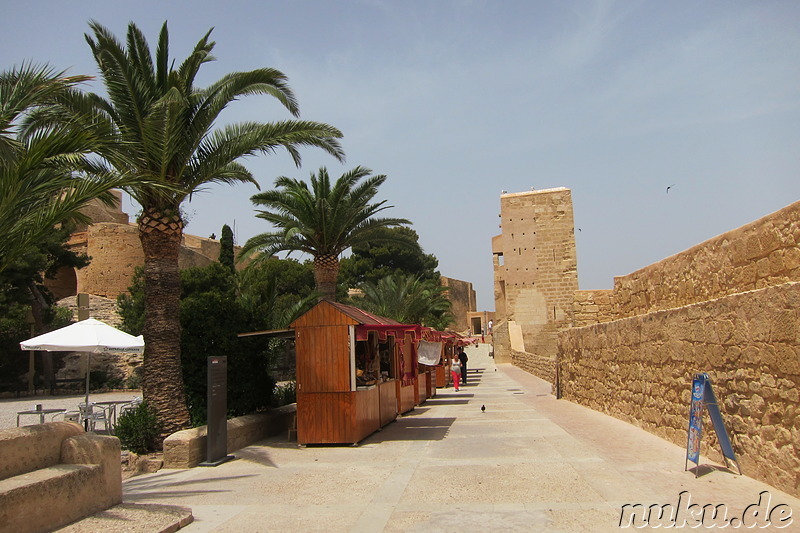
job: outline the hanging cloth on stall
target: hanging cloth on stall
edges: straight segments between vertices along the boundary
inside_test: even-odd
[[[439,364],[441,357],[442,347],[442,343],[438,342],[429,342],[424,340],[420,340],[418,348],[418,363],[430,366],[435,366]]]

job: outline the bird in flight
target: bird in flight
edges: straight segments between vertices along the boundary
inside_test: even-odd
[[[671,185],[666,187],[666,193],[668,194],[670,189],[676,185],[674,184]]]

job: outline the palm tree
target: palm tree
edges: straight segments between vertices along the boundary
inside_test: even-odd
[[[351,246],[369,242],[391,242],[401,245],[414,245],[401,234],[378,231],[382,228],[411,224],[408,220],[397,218],[375,218],[376,214],[393,206],[386,206],[384,201],[370,203],[386,179],[385,175],[371,175],[370,169],[359,166],[343,174],[332,187],[327,168],[322,167],[317,174],[311,173],[311,188],[303,181],[281,176],[275,180],[275,189],[251,196],[252,203],[268,208],[255,215],[269,222],[279,231],[257,235],[248,240],[242,248],[240,259],[260,251],[255,260],[268,258],[281,251],[299,251],[313,256],[316,289],[322,299],[335,300],[336,286],[339,269],[339,256]]]
[[[98,198],[109,204],[114,200],[108,190],[128,182],[124,176],[111,176],[90,163],[87,156],[99,147],[101,142],[92,128],[78,120],[61,120],[56,117],[57,100],[63,95],[75,90],[75,86],[89,78],[85,76],[67,76],[48,67],[24,64],[20,67],[0,73],[0,273],[32,247],[43,241],[52,232],[54,225],[70,221],[85,221],[79,210],[93,199]],[[46,125],[40,125],[31,118],[35,115],[51,115]]]
[[[452,320],[451,303],[446,296],[447,289],[432,280],[423,280],[416,276],[398,273],[384,277],[376,283],[364,282],[359,287],[363,295],[353,298],[353,303],[367,311],[408,324],[423,324],[443,331]]]
[[[180,363],[179,278],[178,259],[184,224],[180,209],[185,200],[211,183],[256,183],[251,174],[238,160],[244,156],[286,149],[299,166],[301,146],[317,146],[342,161],[343,153],[339,143],[341,131],[322,123],[294,120],[269,123],[245,122],[215,128],[215,123],[227,105],[243,96],[262,94],[274,97],[296,117],[299,113],[297,103],[284,74],[269,68],[228,74],[205,88],[194,87],[195,79],[202,65],[214,59],[211,54],[214,44],[209,39],[211,29],[198,41],[190,55],[176,68],[169,56],[167,23],[162,26],[154,57],[142,32],[133,22],[128,25],[126,48],[100,23],[90,22],[93,36],[86,35],[108,95],[107,99],[95,94],[71,102],[75,110],[95,112],[95,120],[104,124],[114,141],[113,149],[101,153],[117,172],[134,174],[151,182],[172,186],[174,191],[167,193],[146,183],[124,189],[143,207],[137,221],[144,254],[146,316],[144,330],[146,345],[143,366],[143,394],[156,412],[162,427],[162,437],[189,424]]]

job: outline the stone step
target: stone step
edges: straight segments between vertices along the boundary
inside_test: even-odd
[[[56,531],[63,533],[95,533],[99,531],[106,533],[172,533],[190,524],[194,519],[190,508],[170,505],[152,504],[122,503],[73,523]]]

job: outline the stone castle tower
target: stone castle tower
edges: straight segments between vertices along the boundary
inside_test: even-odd
[[[113,207],[106,206],[95,200],[81,210],[91,219],[91,224],[78,227],[71,236],[68,245],[73,251],[88,254],[92,259],[90,265],[82,269],[62,268],[52,280],[48,279],[45,284],[57,300],[83,293],[114,299],[120,294],[128,291],[136,267],[144,264],[144,256],[138,234],[138,226],[129,222],[129,216],[121,210],[122,196],[121,191],[112,191],[116,201]],[[179,258],[179,269],[208,265],[218,259],[221,245],[218,240],[200,237],[184,233]]]
[[[572,326],[572,311],[574,292],[578,289],[577,264],[571,191],[565,187],[525,192],[504,194],[500,198],[500,214],[502,233],[492,239],[496,320],[494,330],[495,358],[497,362],[510,362],[545,379],[552,379],[552,369],[557,350],[557,331]]]

